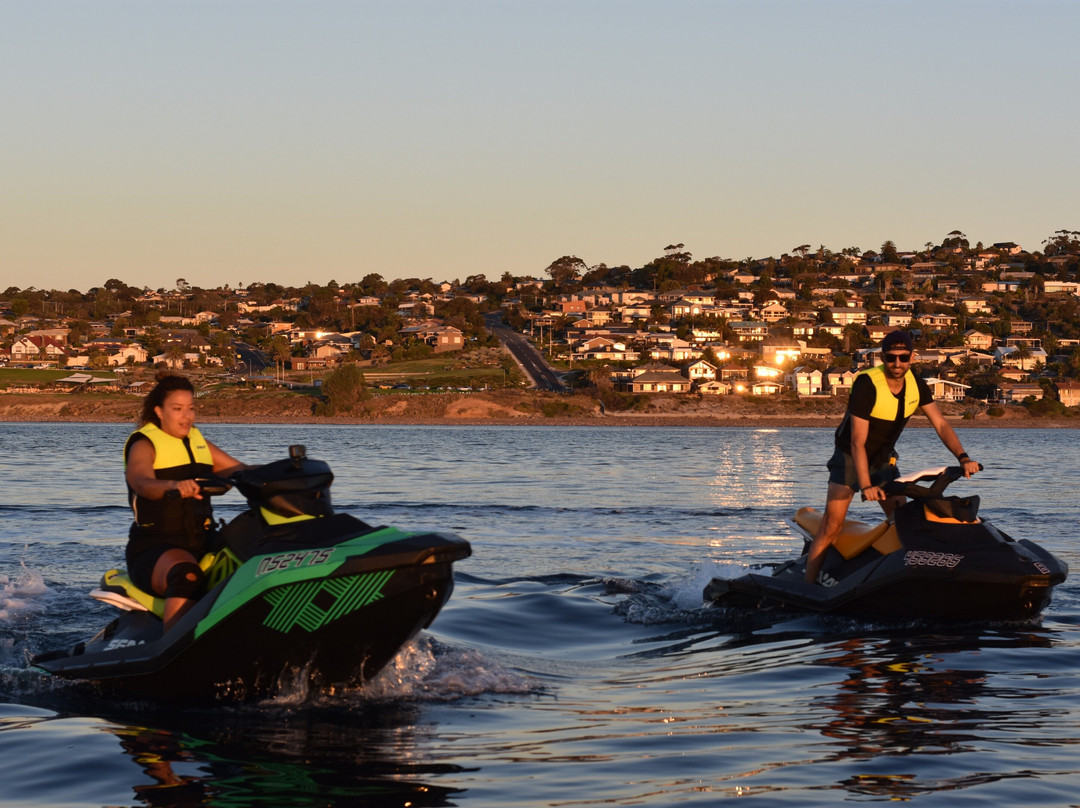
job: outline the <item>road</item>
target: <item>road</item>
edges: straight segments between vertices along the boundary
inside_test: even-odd
[[[554,392],[566,392],[566,388],[560,381],[554,370],[549,366],[543,356],[524,335],[503,324],[499,313],[485,314],[485,324],[488,330],[495,335],[512,354],[520,366],[537,388]]]
[[[264,353],[245,342],[237,340],[232,342],[232,346],[239,358],[239,361],[247,367],[249,375],[257,375],[266,369],[270,364]]]

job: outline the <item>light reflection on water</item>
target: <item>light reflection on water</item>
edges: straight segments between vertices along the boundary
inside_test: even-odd
[[[119,562],[126,528],[119,450],[128,428],[117,425],[0,425],[6,496],[0,509],[0,703],[0,804],[42,805],[178,804],[272,804],[473,805],[714,804],[725,797],[756,796],[766,804],[831,805],[841,800],[908,800],[924,797],[1012,806],[1071,804],[1080,790],[1074,757],[1080,723],[1080,585],[1070,578],[1040,624],[979,627],[880,625],[810,617],[778,620],[701,609],[700,587],[713,574],[786,558],[802,545],[784,523],[799,504],[822,505],[832,430],[646,428],[205,426],[209,437],[250,463],[279,459],[289,443],[301,443],[335,469],[334,504],[371,522],[459,531],[473,543],[475,556],[459,565],[457,590],[443,614],[375,688],[331,695],[298,690],[271,704],[187,713],[97,702],[52,689],[25,667],[25,653],[81,639],[106,618],[85,596],[104,566]],[[1038,540],[1076,567],[1077,433],[1071,430],[965,430],[960,433],[968,452],[988,468],[966,485],[983,499],[983,513],[1016,537]],[[940,465],[946,459],[931,429],[908,429],[900,446],[904,470]],[[242,507],[228,497],[216,509],[226,517]],[[876,508],[857,502],[856,515],[876,518]]]

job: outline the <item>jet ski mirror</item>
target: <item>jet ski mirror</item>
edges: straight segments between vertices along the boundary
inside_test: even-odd
[[[303,466],[303,462],[306,458],[306,446],[299,444],[289,445],[288,453],[294,469],[300,470]]]

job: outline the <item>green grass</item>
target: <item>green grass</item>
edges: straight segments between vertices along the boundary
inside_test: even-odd
[[[24,368],[0,368],[0,382],[38,384],[48,384],[60,379],[68,377],[76,373],[92,373],[95,378],[115,378],[115,374],[106,371],[94,370],[53,369],[43,370]]]
[[[413,387],[439,387],[443,388],[470,387],[480,388],[486,386],[496,388],[515,385],[519,374],[516,370],[508,376],[500,365],[481,365],[474,367],[458,367],[467,357],[456,354],[418,360],[413,360],[361,368],[368,385],[372,387],[382,384],[408,383]]]

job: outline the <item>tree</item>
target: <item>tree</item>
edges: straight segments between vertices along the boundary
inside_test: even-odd
[[[359,404],[367,398],[366,382],[362,373],[354,363],[347,363],[340,366],[327,375],[323,382],[322,389],[324,397],[320,414],[328,415],[352,413]]]
[[[881,258],[883,263],[899,263],[899,255],[895,243],[891,240],[886,240],[881,247]]]
[[[576,282],[588,268],[583,261],[575,256],[566,255],[551,263],[545,270],[557,286],[562,286]]]

